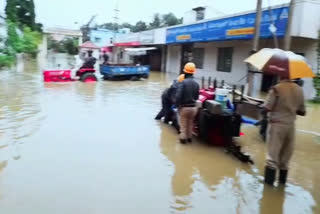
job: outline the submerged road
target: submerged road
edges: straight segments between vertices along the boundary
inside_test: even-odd
[[[320,138],[314,133],[320,133],[320,107],[308,105],[309,114],[307,118],[299,118],[297,124],[298,131],[296,149],[292,162],[287,188],[263,188],[263,172],[265,153],[265,144],[259,139],[257,127],[243,125],[242,130],[245,135],[240,140],[244,150],[248,152],[255,161],[255,165],[243,164],[225,153],[222,149],[207,146],[198,142],[188,145],[180,145],[174,129],[153,119],[160,107],[160,93],[171,83],[171,78],[157,72],[152,73],[149,80],[136,82],[126,81],[103,81],[87,84],[76,82],[59,84],[42,82],[42,77],[36,66],[31,64],[20,71],[0,71],[0,214],[32,214],[86,214],[115,213],[120,214],[137,213],[141,214],[188,213],[286,213],[290,214],[311,213],[320,213],[320,170]]]

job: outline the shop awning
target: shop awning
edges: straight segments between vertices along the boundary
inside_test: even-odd
[[[130,52],[144,52],[150,50],[154,50],[158,48],[154,47],[146,47],[144,48],[125,48],[125,51]]]

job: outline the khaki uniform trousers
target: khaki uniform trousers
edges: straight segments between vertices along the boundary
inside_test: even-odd
[[[183,107],[179,109],[179,113],[180,119],[179,118],[180,126],[180,139],[184,140],[192,138],[192,133],[194,124],[194,120],[197,114],[197,107]]]
[[[267,166],[277,169],[284,170],[288,170],[288,166],[294,150],[295,130],[295,126],[293,122],[293,124],[273,123],[269,123],[269,126],[267,138],[267,145],[268,151],[267,156],[267,160],[266,162]]]

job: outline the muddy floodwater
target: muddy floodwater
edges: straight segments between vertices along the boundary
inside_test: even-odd
[[[282,213],[292,214],[313,213],[320,213],[320,106],[308,104],[308,116],[297,120],[297,141],[287,186],[283,188],[263,187],[263,171],[266,147],[259,137],[257,127],[242,125],[244,135],[239,140],[244,150],[250,154],[256,163],[252,165],[242,164],[219,148],[209,147],[197,141],[190,145],[181,145],[177,143],[178,137],[174,129],[153,119],[159,110],[161,92],[170,84],[172,77],[154,71],[148,80],[134,82],[128,81],[102,81],[87,84],[79,82],[61,83],[43,83],[39,67],[34,63],[29,62],[19,69],[0,71],[0,214],[7,214],[127,214],[131,213],[144,214],[189,213],[195,214],[230,213],[269,213],[273,214]]]

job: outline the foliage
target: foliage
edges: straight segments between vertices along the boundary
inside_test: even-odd
[[[155,29],[160,27],[161,26],[161,22],[160,15],[161,14],[158,13],[154,14],[153,20],[150,24],[149,22],[149,27],[147,28],[151,29]]]
[[[7,20],[6,18],[7,28],[7,37],[5,43],[5,48],[0,51],[0,67],[12,65],[15,61],[15,57],[17,53],[25,53],[35,57],[38,51],[38,46],[42,39],[42,34],[40,33],[42,30],[42,24],[35,23],[35,8],[33,0],[7,0],[7,3],[5,9]]]
[[[162,27],[169,26],[177,25],[182,23],[182,18],[178,19],[173,13],[164,14],[162,15],[158,13],[154,14],[152,22],[151,21],[148,25],[143,21],[139,21],[134,25],[129,24],[131,23],[126,23],[118,24],[110,22],[95,26],[98,28],[102,28],[112,30],[117,30],[121,28],[128,28],[133,32],[138,32],[150,29],[154,29]]]
[[[119,27],[120,28],[126,28],[133,29],[134,26],[129,23],[125,22],[126,23],[122,23]]]
[[[134,27],[133,26],[132,32],[138,32],[147,30],[147,26],[145,22],[141,21],[139,21],[139,23],[138,21]]]
[[[24,27],[22,31],[18,28],[17,24],[8,20],[7,23],[7,32],[8,36],[6,41],[5,43],[6,47],[5,48],[0,50],[0,67],[7,66],[11,66],[15,61],[15,57],[17,53],[24,53],[29,54],[34,57],[35,57],[38,51],[38,45],[42,40],[42,34],[36,31],[32,31],[29,27]]]
[[[7,19],[13,22],[17,21],[17,7],[16,7],[18,3],[18,0],[7,0],[7,5],[6,3],[5,11]]]
[[[18,32],[20,32],[19,31],[16,24],[14,22],[8,21],[7,24],[8,37],[6,42],[7,48],[11,51],[15,53],[20,53],[23,51],[23,47],[22,40]]]
[[[182,23],[182,19],[178,19],[173,13],[167,13],[169,14],[164,14],[162,17],[162,21],[164,25],[165,26],[170,26],[177,25]]]
[[[67,53],[71,55],[75,55],[78,54],[78,39],[68,38],[64,40],[63,41],[63,45],[65,48]]]
[[[55,52],[62,53],[67,53],[71,55],[75,55],[78,54],[78,39],[71,38],[67,38],[61,41],[57,41],[52,38],[48,38],[48,49],[54,50]]]
[[[25,27],[24,26],[23,31],[20,31],[15,23],[8,21],[7,26],[8,24],[8,36],[6,44],[9,50],[13,51],[15,53],[26,53],[35,56],[38,50],[38,44],[41,42],[42,38],[42,34],[36,31],[32,31],[29,27]]]
[[[9,67],[13,64],[15,60],[13,56],[5,54],[0,52],[0,68],[5,67]]]
[[[42,24],[36,23],[35,20],[35,6],[33,0],[7,0],[7,2],[5,10],[8,21],[9,20],[12,22],[17,23],[22,30],[25,26],[30,27],[33,31],[37,31],[41,32],[42,30]]]
[[[39,32],[35,31],[33,31],[28,27],[24,27],[23,31],[23,35],[21,39],[22,47],[22,52],[25,53],[30,54],[35,57],[38,51],[38,46],[42,40],[42,36]]]
[[[28,26],[29,27],[33,30],[36,30],[35,15],[35,11],[34,4],[33,0],[19,0],[19,5],[20,7],[17,12],[18,19],[17,21],[24,26]]]

